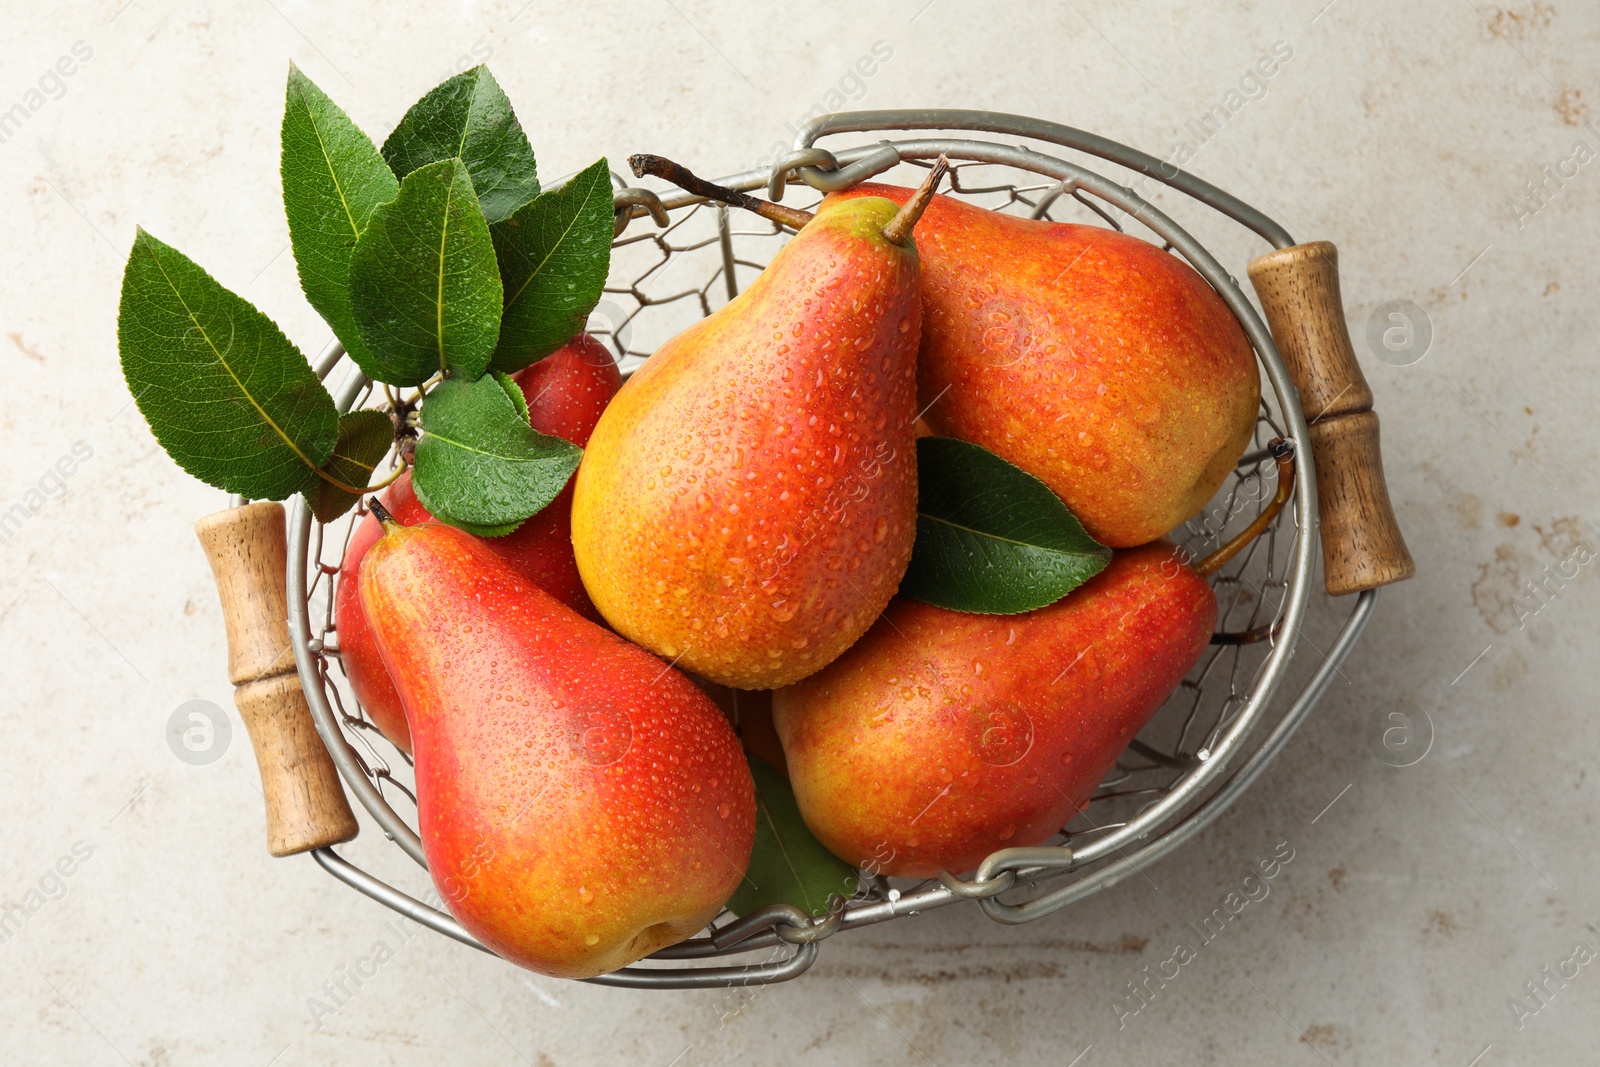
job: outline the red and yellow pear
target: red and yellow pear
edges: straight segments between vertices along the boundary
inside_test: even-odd
[[[625,385],[599,421],[576,476],[572,536],[582,580],[605,619],[623,636],[716,683],[747,689],[771,688],[797,680],[827,665],[863,634],[894,593],[906,568],[915,531],[915,367],[921,315],[918,257],[910,232],[932,192],[932,179],[903,210],[881,197],[828,205],[772,261],[745,292],[664,344]]]
[[[884,874],[918,878],[969,871],[999,848],[1042,845],[1073,819],[1126,746],[1200,658],[1214,628],[1218,604],[1210,586],[1165,542],[1115,553],[1107,568],[1059,602],[1018,616],[966,614],[898,597],[860,642],[823,671],[773,695],[773,715],[802,817],[821,842],[847,863],[874,861]]]
[[[614,970],[700,931],[715,915],[742,879],[754,838],[754,788],[736,737],[711,699],[675,669],[584,618],[519,574],[479,538],[435,522],[405,528],[390,520],[360,569],[360,600],[383,660],[402,698],[413,746],[420,836],[436,887],[456,920],[490,949],[520,965],[556,977],[583,978]]]
[[[1221,486],[1251,438],[1259,407],[1259,377],[1251,346],[1225,302],[1188,263],[1148,242],[1110,229],[1021,218],[936,195],[916,231],[922,265],[923,321],[918,376],[919,402],[934,433],[980,444],[1047,483],[1099,542],[1118,549],[1151,542],[1195,515]],[[911,190],[867,183],[823,202],[865,197],[905,201]]]

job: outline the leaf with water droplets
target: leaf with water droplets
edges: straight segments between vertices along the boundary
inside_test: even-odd
[[[603,158],[577,174],[558,190],[544,192],[491,230],[504,291],[504,307],[498,342],[491,366],[510,373],[530,365],[568,342],[583,326],[599,299],[608,273],[614,228],[613,198],[607,161]]]
[[[815,917],[827,913],[829,897],[836,893],[848,898],[856,891],[858,873],[855,867],[833,855],[819,842],[804,823],[789,783],[776,771],[758,759],[748,759],[756,789],[757,817],[755,840],[747,872],[727,906],[735,915],[745,915],[771,904],[790,904]]]
[[[488,375],[474,382],[449,377],[428,393],[423,402],[421,421],[422,434],[415,451],[414,487],[420,501],[437,519],[490,537],[510,532],[517,524],[544,508],[560,493],[580,461],[582,450],[563,439],[534,431],[508,391],[518,386],[504,375]]]
[[[478,65],[441,83],[410,108],[383,145],[382,153],[398,179],[425,166],[459,156],[469,172],[485,217],[492,223],[508,217],[540,192],[533,150],[504,93],[486,66]]]
[[[371,357],[361,368],[371,377],[390,384],[420,385],[440,370],[475,379],[486,369],[498,338],[502,291],[491,238],[466,168],[459,158],[427,165],[405,176],[396,199],[376,208],[352,251],[349,266],[351,311]]]
[[[952,610],[984,614],[1014,614],[1050,605],[1105,568],[1112,552],[1090,537],[1063,502],[1040,480],[980,446],[951,438],[925,437],[918,440],[919,515],[913,557],[898,592]]]
[[[184,254],[139,228],[125,270],[117,328],[122,368],[130,391],[159,443],[185,471],[213,486],[254,499],[281,500],[315,486],[318,469],[332,457],[339,437],[339,417],[333,401],[302,355],[269,317],[223,286]]]
[[[328,96],[291,63],[281,133],[281,174],[284,205],[299,278],[307,299],[329,324],[355,362],[364,368],[373,362],[357,328],[350,304],[349,282],[351,253],[376,208],[396,198],[400,184],[373,143]]]
[[[330,523],[355,505],[359,497],[338,487],[334,481],[355,488],[366,488],[373,472],[394,443],[394,423],[386,412],[373,410],[360,410],[340,415],[338,440],[332,456],[322,468],[328,478],[318,478],[316,485],[305,493],[317,521]]]

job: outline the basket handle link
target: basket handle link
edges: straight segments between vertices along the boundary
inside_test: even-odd
[[[829,899],[829,910],[827,915],[819,919],[807,917],[799,926],[783,920],[774,926],[774,933],[781,940],[794,945],[805,945],[819,942],[831,936],[841,928],[846,901],[842,895],[834,894]]]
[[[988,900],[996,897],[1014,887],[1018,871],[1031,868],[1062,869],[1069,868],[1075,861],[1070,847],[1063,845],[1004,849],[992,854],[982,862],[971,881],[966,881],[944,870],[937,878],[945,889],[956,896],[966,899]]]
[[[1319,241],[1282,248],[1251,261],[1248,272],[1266,315],[1268,326],[1295,383],[1308,423],[1315,467],[1326,590],[1332,596],[1364,591],[1412,577],[1416,569],[1391,506],[1381,459],[1378,415],[1372,410],[1373,395],[1357,361],[1345,320],[1339,285],[1336,248],[1331,242]]]
[[[642,187],[628,187],[614,192],[613,201],[615,219],[613,237],[619,237],[632,219],[638,214],[635,208],[642,208],[658,226],[664,229],[670,226],[671,220],[657,193]]]
[[[993,877],[986,878],[975,876],[973,880],[967,881],[945,870],[939,874],[938,879],[942,886],[953,895],[965,899],[985,899],[996,896],[1012,888],[1016,881],[1015,871],[1006,870]]]
[[[788,153],[778,158],[772,166],[767,189],[769,199],[775,202],[781,202],[787,184],[792,174],[802,168],[808,168],[812,171],[836,172],[840,168],[837,159],[831,151],[819,148],[807,148]]]
[[[741,917],[711,933],[711,941],[722,954],[739,944],[770,929],[777,938],[789,944],[804,945],[819,942],[831,936],[841,928],[846,901],[841,895],[835,894],[829,899],[829,913],[823,918],[814,918],[792,904],[775,904],[766,906]]]
[[[835,156],[825,149],[809,148],[789,153],[774,163],[768,185],[769,198],[775,202],[781,201],[790,173],[795,172],[808,186],[825,193],[846,189],[895,167],[901,162],[900,152],[894,145],[886,144],[851,164],[840,167]]]

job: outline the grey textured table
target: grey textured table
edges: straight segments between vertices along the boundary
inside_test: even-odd
[[[298,0],[202,3],[106,2],[18,7],[0,25],[5,65],[0,112],[0,356],[5,464],[0,554],[0,901],[0,1034],[6,1062],[95,1064],[842,1063],[1588,1064],[1600,1059],[1600,894],[1597,889],[1594,683],[1597,264],[1600,8],[1561,0],[1501,9],[1468,1],[1293,0],[973,5],[951,1],[762,6],[687,0],[600,6],[505,3],[331,7]],[[1391,489],[1420,567],[1417,579],[1388,591],[1363,643],[1284,756],[1204,838],[1113,890],[1027,928],[992,926],[975,908],[954,908],[835,940],[799,983],[743,993],[624,993],[534,977],[411,927],[333,882],[307,858],[272,862],[263,849],[257,775],[240,727],[220,760],[200,767],[174,759],[163,730],[184,700],[230,703],[216,598],[190,523],[224,501],[174,468],[150,437],[116,370],[117,283],[136,223],[181,246],[315,351],[327,335],[299,295],[275,180],[284,70],[293,58],[371,130],[386,131],[410,101],[453,69],[487,58],[509,91],[550,175],[636,150],[660,151],[717,174],[755,163],[815,107],[980,106],[1067,121],[1167,156],[1187,141],[1193,170],[1271,211],[1297,236],[1340,245],[1349,318],[1382,415]],[[1173,948],[1280,842],[1294,853],[1260,899],[1173,974]],[[1406,769],[1383,765],[1365,741],[1373,712],[1399,700],[1426,710],[1436,733],[1426,759]],[[1420,308],[1432,342],[1421,361],[1377,360],[1363,338],[1376,308],[1400,299]],[[348,854],[398,879],[406,862],[369,829]],[[1306,634],[1324,640],[1343,612],[1323,604]],[[1281,57],[1271,78],[1245,77],[1275,47]],[[1259,246],[1220,247],[1238,265]]]

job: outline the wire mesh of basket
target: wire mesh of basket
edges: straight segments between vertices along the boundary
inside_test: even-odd
[[[1294,244],[1286,231],[1250,206],[1161,160],[1080,130],[1026,118],[981,112],[899,111],[823,115],[805,125],[792,151],[768,169],[743,171],[718,183],[804,204],[899,167],[907,174],[945,154],[952,164],[945,194],[1025,217],[1108,226],[1146,238],[1188,262],[1214,287],[1235,314],[1257,354],[1265,385],[1253,444],[1207,509],[1171,535],[1198,558],[1253,521],[1274,495],[1277,469],[1267,444],[1278,437],[1296,444],[1291,503],[1248,548],[1211,578],[1219,600],[1219,634],[1186,679],[1135,740],[1080,814],[1046,846],[997,850],[974,872],[947,872],[923,882],[887,878],[864,868],[857,893],[819,920],[782,904],[737,917],[724,912],[704,933],[625,969],[588,980],[605,985],[666,988],[759,984],[793,979],[813,964],[824,940],[848,930],[967,900],[1001,923],[1029,922],[1118,882],[1193,837],[1250,785],[1313,706],[1356,641],[1376,604],[1376,589],[1362,590],[1333,643],[1297,694],[1279,694],[1313,590],[1317,519],[1316,474],[1296,388],[1269,331],[1231,274],[1156,201],[1249,230],[1278,250]],[[779,226],[682,193],[636,188],[614,174],[616,225],[611,277],[588,330],[611,345],[626,375],[662,342],[739,293],[791,235]],[[288,583],[291,642],[311,713],[346,786],[387,836],[424,868],[408,762],[367,721],[342,679],[332,605],[344,544],[360,515],[323,527],[299,501],[289,517]],[[482,949],[448,914],[419,871],[420,898],[378,879],[329,848],[312,853],[331,874],[375,900],[451,938]],[[334,396],[341,410],[409,404],[415,398],[374,387],[333,345],[317,363],[325,381],[344,369]],[[873,138],[840,145],[836,139],[854,134]],[[1084,165],[1111,166],[1114,179]]]

